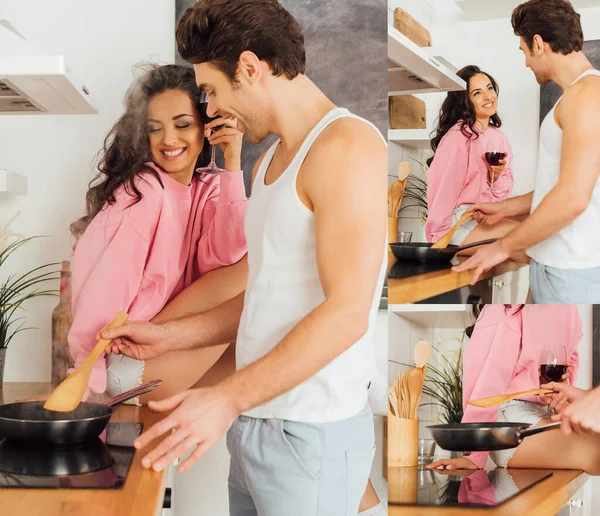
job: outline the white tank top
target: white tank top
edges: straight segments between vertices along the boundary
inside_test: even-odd
[[[326,114],[308,135],[287,169],[274,183],[265,186],[265,174],[271,162],[279,141],[268,150],[255,177],[245,219],[245,231],[248,247],[249,276],[236,345],[236,366],[239,371],[269,352],[306,316],[325,300],[317,269],[315,225],[315,214],[305,206],[297,194],[296,183],[299,170],[312,145],[322,131],[334,121],[343,117],[359,119],[376,129],[372,124],[342,108],[335,108]],[[374,334],[376,317],[385,274],[385,252],[382,252],[382,266],[371,306],[368,331],[360,340],[309,379],[288,392],[245,413],[254,418],[273,418],[307,422],[329,422],[348,418],[360,412],[367,404],[367,387],[375,372]],[[286,364],[292,370],[295,364]]]
[[[581,214],[570,224],[546,240],[527,250],[527,254],[538,263],[552,267],[564,269],[583,269],[600,267],[600,241],[598,237],[598,229],[600,222],[600,179],[596,184],[589,204],[585,211]],[[563,132],[555,120],[555,111],[562,98],[562,96],[546,116],[541,126],[536,179],[532,203],[532,211],[538,207],[542,200],[555,186],[559,180]],[[576,79],[572,84],[589,75],[595,75],[600,76],[600,70],[588,70]]]

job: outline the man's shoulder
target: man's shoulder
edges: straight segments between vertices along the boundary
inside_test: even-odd
[[[569,103],[577,103],[584,104],[591,100],[596,100],[600,99],[600,75],[595,74],[591,74],[578,81],[573,85],[565,90],[564,99]]]
[[[379,131],[370,123],[364,119],[352,116],[345,116],[337,119],[324,129],[315,141],[311,150],[315,151],[315,154],[325,152],[329,154],[345,155],[357,152],[387,152],[385,142]]]

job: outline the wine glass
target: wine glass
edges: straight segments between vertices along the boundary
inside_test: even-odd
[[[546,344],[540,367],[540,383],[543,384],[553,382],[560,382],[566,373],[568,368],[568,364],[566,348],[565,344]],[[548,411],[545,417],[550,418],[553,414],[548,405]]]
[[[201,94],[200,105],[200,115],[203,123],[206,125],[220,117],[210,117],[208,114],[208,94],[204,90]],[[211,159],[208,166],[197,169],[201,173],[217,174],[225,171],[216,165],[216,145],[211,145]],[[213,133],[219,130],[225,126],[218,126],[213,129]]]
[[[490,166],[500,166],[500,160],[506,159],[507,155],[504,149],[504,141],[488,141],[486,147],[485,158],[487,162]],[[496,179],[490,179],[488,176],[487,181],[487,186],[486,191],[495,191],[494,184]]]

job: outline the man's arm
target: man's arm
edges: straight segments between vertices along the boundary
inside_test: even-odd
[[[600,172],[600,147],[597,143],[597,138],[600,133],[600,92],[597,83],[588,83],[565,94],[559,106],[560,110],[558,121],[563,130],[561,165],[559,181],[529,217],[504,239],[505,249],[512,252],[527,249],[555,234],[574,220],[587,208]]]
[[[221,386],[233,399],[240,413],[262,404],[290,390],[309,378],[354,344],[367,331],[369,314],[384,254],[386,228],[385,201],[387,177],[387,154],[386,147],[376,133],[363,123],[352,120],[332,125],[322,136],[322,141],[314,145],[303,167],[304,178],[298,182],[307,195],[315,213],[317,264],[325,300],[295,326],[285,338],[267,355],[223,381]]]

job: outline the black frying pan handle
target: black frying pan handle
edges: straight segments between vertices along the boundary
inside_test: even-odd
[[[142,394],[144,394],[153,391],[156,387],[162,383],[162,380],[153,380],[128,391],[123,392],[123,393],[103,401],[102,404],[113,406],[117,405]]]
[[[559,428],[562,422],[556,422],[549,424],[540,426],[532,428],[521,430],[518,434],[520,440],[526,437],[534,435],[542,432],[551,430]]]
[[[478,246],[489,244],[493,243],[499,239],[495,238],[492,238],[494,239],[490,239],[472,243],[462,246],[460,246],[454,251],[458,252],[471,248]]]

